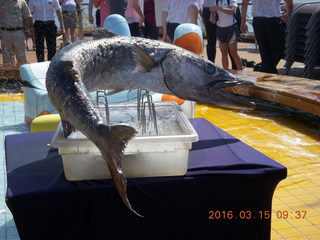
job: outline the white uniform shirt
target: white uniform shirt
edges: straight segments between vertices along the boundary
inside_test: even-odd
[[[188,11],[188,7],[191,6],[196,6],[199,11],[202,6],[202,0],[167,0],[163,10],[164,11],[168,12],[167,21],[167,22],[174,23],[178,23],[180,24],[185,23],[189,23],[190,21]]]
[[[133,5],[133,1],[135,0],[128,0],[128,5],[127,9],[125,13],[125,17],[128,23],[131,24],[129,23],[139,22],[140,18],[139,14],[134,10]],[[138,3],[142,10],[143,13],[143,0],[138,0]]]
[[[217,26],[220,27],[228,27],[236,23],[236,21],[233,15],[227,14],[220,11],[217,12],[218,16]],[[238,6],[236,0],[230,0],[230,5],[228,5],[228,1],[226,0],[219,0],[218,5],[219,6],[223,8],[228,8],[232,6]]]
[[[43,21],[54,21],[55,19],[55,14],[56,10],[60,10],[61,9],[58,0],[29,0],[28,6],[29,6],[31,12],[32,12],[34,16],[34,20]]]
[[[217,0],[204,0],[203,5],[204,9],[206,7],[210,7],[214,5],[215,5],[216,1]]]
[[[255,17],[281,17],[280,0],[252,0],[252,16]]]

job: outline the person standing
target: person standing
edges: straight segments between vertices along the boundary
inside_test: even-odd
[[[29,0],[29,7],[34,17],[34,26],[36,46],[36,54],[38,62],[41,62],[45,61],[44,50],[44,42],[45,40],[48,52],[47,58],[49,62],[56,53],[56,47],[57,27],[55,23],[55,12],[57,16],[60,23],[62,35],[65,35],[65,31],[62,14],[60,8],[58,0]]]
[[[145,0],[144,3],[144,14],[145,18],[143,32],[144,37],[147,38],[158,40],[159,38],[160,33],[159,32],[159,26],[158,28],[156,24],[155,9],[155,4],[154,0]]]
[[[32,16],[28,7],[27,3],[23,0],[0,0],[0,38],[2,42],[3,63],[7,66],[15,66],[15,58],[16,58],[18,66],[27,63],[26,50],[26,40],[25,32],[29,31],[32,21]]]
[[[214,14],[217,14],[218,16],[216,33],[219,44],[219,46],[222,56],[222,65],[224,69],[229,69],[228,54],[234,60],[237,70],[242,70],[242,61],[239,56],[237,52],[237,38],[239,37],[240,33],[236,24],[236,20],[234,16],[237,6],[237,0],[219,0],[215,5],[210,7],[210,11]]]
[[[63,20],[66,33],[64,36],[63,41],[63,46],[67,46],[70,42],[69,41],[73,42],[77,41],[77,29],[78,25],[77,20],[77,3],[79,4],[83,1],[81,0],[59,0],[61,7],[63,16]],[[69,37],[70,34],[70,39]]]
[[[167,0],[164,8],[162,14],[162,20],[164,40],[166,42],[172,43],[174,36],[175,29],[182,23],[190,23],[197,24],[199,12],[202,6],[202,0]]]
[[[95,15],[96,21],[95,20],[96,26],[97,27],[101,27],[101,19],[100,8],[99,3],[95,0],[89,0],[88,9],[89,21],[92,25],[94,22],[93,11],[93,7],[97,8],[96,9]]]
[[[215,62],[216,52],[216,24],[211,22],[210,19],[211,12],[210,11],[210,7],[214,5],[215,1],[216,0],[204,0],[203,7],[202,15],[205,27],[207,40],[207,45],[206,47],[207,51],[207,55],[208,59],[214,63]]]
[[[26,38],[27,50],[29,50],[28,47],[28,39],[31,38],[33,47],[31,48],[34,50],[36,50],[35,39],[34,31],[33,26],[33,19],[32,17],[32,22],[31,22],[29,27],[29,31],[26,31]],[[26,1],[28,5],[29,0],[26,0]]]
[[[141,27],[142,28],[144,22],[143,5],[143,0],[128,0],[128,5],[127,9],[125,13],[125,17],[128,23],[130,29],[131,35],[131,36],[138,37],[143,37],[142,31]]]
[[[110,9],[108,0],[93,0],[94,5],[97,9],[99,6],[100,10],[100,27],[103,27],[105,19],[110,15]]]
[[[252,5],[253,27],[255,35],[259,48],[261,60],[261,67],[260,71],[270,73],[278,73],[277,68],[276,68],[279,62],[284,55],[285,48],[286,28],[285,24],[291,14],[293,6],[293,0],[285,0],[286,7],[286,11],[282,16],[280,5],[280,0],[252,0]],[[246,23],[247,10],[250,0],[243,0],[242,5],[242,12],[241,31],[245,33],[249,31]]]

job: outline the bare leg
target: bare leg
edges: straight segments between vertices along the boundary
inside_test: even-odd
[[[236,65],[237,70],[242,70],[242,63],[241,59],[238,54],[237,51],[237,42],[236,40],[233,44],[229,44],[228,46],[229,48],[229,52],[233,59]]]
[[[229,65],[228,58],[228,44],[226,43],[219,43],[220,50],[222,55],[222,66],[224,69],[228,69],[228,63]]]

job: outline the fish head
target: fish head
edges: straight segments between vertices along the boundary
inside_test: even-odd
[[[229,108],[238,109],[255,109],[255,104],[231,93],[225,91],[224,89],[244,85],[253,85],[253,83],[239,78],[208,60],[198,55],[184,51],[180,52],[171,51],[166,56],[162,63],[165,81],[168,88],[177,96],[181,98]]]

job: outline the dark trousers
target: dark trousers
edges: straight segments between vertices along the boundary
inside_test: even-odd
[[[253,26],[256,40],[259,47],[260,54],[262,63],[260,71],[270,73],[277,73],[276,67],[279,62],[284,55],[285,47],[285,34],[286,28],[285,24],[280,17],[267,18],[263,17],[253,17]]]
[[[146,21],[143,23],[145,23],[143,29],[143,35],[146,39],[147,38],[158,40],[160,35],[159,28],[159,27],[154,26]]]
[[[100,9],[97,9],[96,12],[95,16],[96,18],[96,26],[99,27],[101,26],[100,19],[101,21],[100,16]]]
[[[181,24],[177,23],[173,23],[167,22],[167,35],[170,37],[171,41],[174,41],[174,37],[175,29]]]
[[[209,21],[210,15],[211,14],[209,8],[205,7],[204,9],[203,7],[203,19],[204,21],[207,38],[207,44],[206,48],[207,52],[207,56],[210,61],[215,62],[216,52],[216,39],[217,41],[216,32],[216,24],[213,24]]]
[[[35,36],[36,46],[36,50],[37,62],[41,62],[45,61],[44,54],[44,41],[46,41],[46,43],[48,54],[48,62],[52,59],[56,52],[56,44],[57,26],[56,26],[54,21],[49,21],[45,22],[39,21],[35,21],[34,26]]]
[[[135,22],[133,23],[128,24],[130,29],[131,35],[131,36],[136,37],[143,37],[142,31],[140,27],[139,28],[139,23]]]

